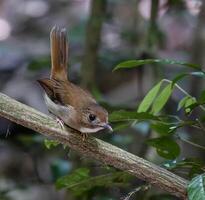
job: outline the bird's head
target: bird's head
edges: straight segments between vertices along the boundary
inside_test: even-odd
[[[81,121],[79,129],[80,132],[85,133],[91,133],[99,131],[105,129],[109,129],[107,130],[112,131],[112,127],[109,125],[108,120],[108,113],[104,108],[97,104],[94,103],[82,109],[81,112]]]

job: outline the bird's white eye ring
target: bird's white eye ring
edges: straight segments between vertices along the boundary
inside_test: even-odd
[[[96,120],[96,116],[93,114],[89,114],[89,120],[92,122]]]

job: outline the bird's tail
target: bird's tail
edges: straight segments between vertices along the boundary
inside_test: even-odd
[[[67,76],[67,72],[68,54],[68,50],[67,33],[65,28],[60,29],[59,27],[54,26],[51,31],[50,35],[51,49],[51,65],[52,63],[50,78],[53,79],[57,80],[64,81],[68,80]]]

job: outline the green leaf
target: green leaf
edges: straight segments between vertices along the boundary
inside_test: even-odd
[[[60,143],[54,140],[50,140],[46,139],[44,141],[44,145],[45,145],[47,149],[52,149],[50,148],[55,147],[60,144]]]
[[[151,125],[151,129],[152,129],[154,130],[162,136],[166,136],[171,134],[172,133],[174,132],[172,130],[173,124],[167,124],[159,122]]]
[[[185,112],[188,114],[189,113],[195,108],[201,104],[198,104],[195,97],[188,96],[184,96],[186,97],[182,98],[178,104],[178,106],[177,110],[178,112],[181,108],[185,108]]]
[[[160,89],[162,82],[161,80],[160,82],[153,87],[147,94],[144,98],[142,102],[140,104],[138,108],[138,112],[140,113],[141,112],[146,112],[149,108],[157,95]]]
[[[116,70],[120,68],[131,68],[139,66],[145,64],[142,60],[127,60],[129,61],[120,62],[122,63],[118,64],[116,68],[113,69]]]
[[[115,111],[110,114],[109,117],[109,121],[112,122],[126,121],[143,120],[159,120],[159,118],[158,117],[153,115],[149,113],[144,112],[142,113],[135,112],[122,110],[118,110],[120,111]]]
[[[192,110],[191,106],[196,103],[196,99],[193,97],[188,98],[185,102],[185,106],[184,104],[185,110],[186,113],[190,113]]]
[[[198,174],[204,173],[205,169],[204,171],[204,165],[202,166],[200,166],[196,164],[195,166],[192,166],[191,170],[190,168],[189,177],[191,178],[195,177],[196,175],[200,175]]]
[[[174,159],[176,160],[169,160],[163,163],[163,165],[166,169],[171,170],[175,169],[180,169],[187,172],[188,177],[192,177],[197,175],[203,173],[204,162],[201,160],[197,158],[185,158],[181,160]]]
[[[205,78],[205,73],[202,71],[197,71],[189,73],[190,75],[199,77],[204,78]]]
[[[156,98],[152,106],[152,113],[156,114],[159,113],[167,102],[172,93],[173,90],[172,85],[172,84],[168,84]]]
[[[193,178],[189,184],[187,188],[188,195],[188,199],[191,200],[204,200],[205,198],[205,174],[200,174],[202,175],[199,175]]]
[[[71,188],[73,187],[81,181],[85,180],[90,177],[89,174],[90,170],[87,168],[78,168],[80,169],[76,169],[72,174],[62,177],[57,180],[56,185],[57,189],[67,188]]]
[[[178,82],[180,80],[187,76],[195,76],[203,78],[205,78],[205,73],[202,71],[194,71],[196,72],[184,73],[180,74],[175,77],[172,81],[172,86]]]
[[[130,175],[124,172],[117,172],[101,175],[93,177],[90,177],[87,172],[86,172],[85,176],[80,176],[80,178],[78,173],[76,177],[76,171],[75,173],[67,176],[65,176],[59,179],[58,180],[56,183],[57,188],[66,188],[72,191],[74,195],[78,196],[82,195],[92,189],[98,187],[122,186],[124,187],[128,185],[127,183],[128,181],[131,177]]]
[[[171,127],[169,128],[171,129],[170,132],[175,131],[180,128],[184,127],[188,127],[189,126],[190,127],[194,125],[197,125],[199,123],[195,120],[184,120],[186,121],[181,120],[180,122],[176,123]]]
[[[125,122],[120,122],[116,124],[115,123],[112,127],[114,132],[115,131],[119,131],[123,129],[127,128],[132,125],[131,124],[128,120],[128,123],[127,121]]]
[[[180,65],[192,68],[199,69],[200,69],[200,66],[195,64],[184,62],[172,60],[166,59],[146,59],[142,60],[129,60],[121,63],[116,66],[113,70],[114,71],[118,69],[128,68],[132,68],[143,65],[148,64],[167,64],[176,65]]]
[[[168,159],[174,159],[179,156],[180,152],[180,148],[179,146],[172,138],[168,137],[158,137],[160,138],[149,139],[147,142],[148,145],[155,147],[157,152],[160,156],[165,158]]]
[[[187,99],[191,98],[188,96],[184,96],[186,97],[182,98],[178,104],[177,111],[178,111],[183,107],[184,107],[187,100]]]

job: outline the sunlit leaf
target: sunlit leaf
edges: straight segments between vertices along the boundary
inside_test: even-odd
[[[188,96],[186,96],[180,100],[178,104],[177,111],[178,111],[185,106],[185,104],[187,100],[187,99],[191,98]]]
[[[174,159],[179,156],[180,152],[180,148],[179,146],[172,138],[168,137],[158,137],[160,138],[149,139],[147,142],[148,145],[155,147],[157,152],[160,156],[165,158],[168,159]]]
[[[129,111],[121,110],[119,111],[115,111],[109,115],[109,121],[112,122],[125,121],[142,120],[159,120],[159,118],[158,117],[153,115],[149,113],[140,113],[132,111]]]
[[[60,144],[60,143],[54,140],[50,140],[46,139],[45,138],[44,143],[47,149],[52,149],[50,148],[55,147]]]
[[[156,98],[152,106],[152,113],[156,114],[160,112],[163,108],[164,106],[167,102],[172,93],[173,89],[171,84],[168,84],[161,92]]]
[[[186,113],[190,113],[192,111],[191,106],[196,103],[196,99],[193,97],[188,98],[185,102],[185,106],[184,104],[185,110]]]
[[[184,62],[172,60],[166,59],[146,59],[142,60],[130,60],[123,62],[122,62],[116,66],[113,70],[114,71],[118,69],[128,68],[132,68],[147,64],[167,64],[176,65],[180,65],[192,68],[199,69],[200,69],[200,66],[195,64]]]
[[[187,188],[188,195],[188,199],[191,200],[204,200],[205,198],[205,174],[201,174],[203,175],[199,175],[193,178],[189,184]]]
[[[178,104],[178,106],[177,110],[181,110],[179,109],[184,108],[186,113],[190,113],[195,107],[199,106],[199,105],[196,100],[196,98],[189,96],[185,96],[183,99],[182,98]]]
[[[172,126],[170,128],[170,132],[171,134],[174,130],[174,132],[178,129],[180,128],[189,126],[190,127],[194,125],[198,125],[198,122],[195,120],[184,120],[186,121],[181,120],[180,122],[176,123]]]
[[[149,108],[157,95],[160,89],[162,82],[161,80],[160,82],[151,89],[144,98],[142,102],[140,104],[138,108],[138,112],[140,113],[141,112],[146,112]]]

